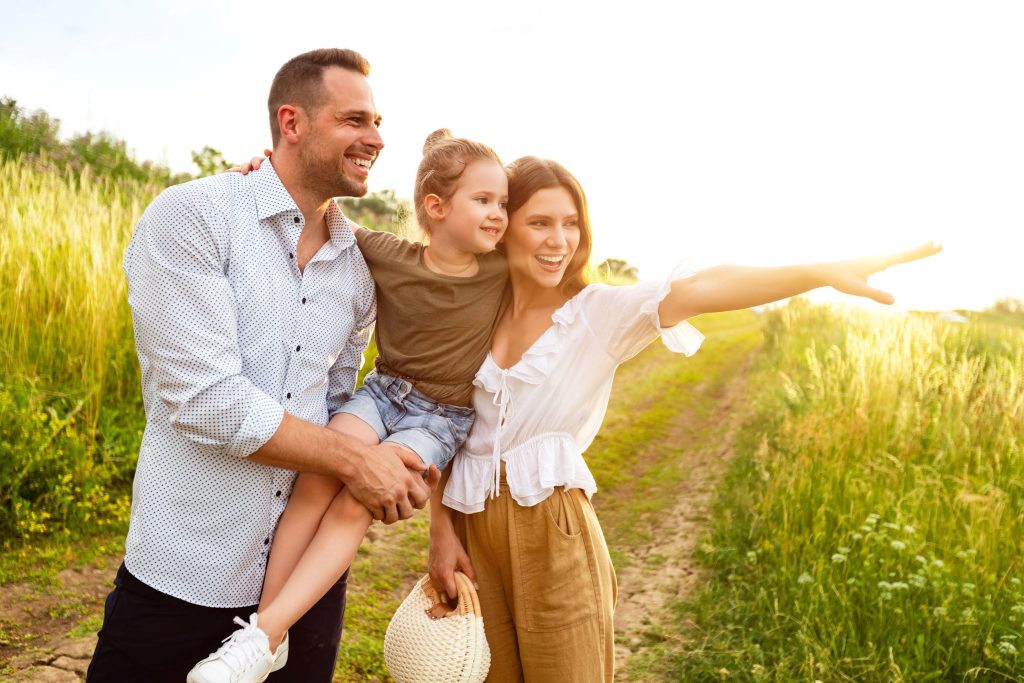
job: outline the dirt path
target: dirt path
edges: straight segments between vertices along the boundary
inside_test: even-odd
[[[112,585],[114,575],[121,558],[117,554],[97,564],[65,569],[58,573],[53,585],[42,587],[26,582],[0,585],[0,681],[55,683],[76,683],[83,679],[96,642],[94,625],[102,612],[103,602]]]
[[[743,393],[748,367],[744,366],[723,388],[711,415],[695,415],[683,413],[674,425],[669,438],[685,440],[698,420],[699,429],[717,435],[705,446],[687,451],[679,466],[689,474],[678,490],[677,502],[668,511],[658,514],[661,521],[657,526],[657,543],[621,548],[629,563],[618,575],[619,596],[615,616],[617,681],[629,681],[629,665],[632,660],[643,656],[651,641],[649,634],[665,633],[678,628],[668,606],[691,595],[702,580],[701,570],[695,559],[697,545],[707,529],[714,493],[732,458],[737,432],[742,422]]]

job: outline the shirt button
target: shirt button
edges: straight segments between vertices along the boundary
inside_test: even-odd
[[[282,493],[281,489],[275,492],[275,497],[281,497]]]
[[[296,352],[299,352],[301,349],[301,345],[297,345],[295,349]]]
[[[302,304],[306,304],[307,300],[306,296],[305,298],[304,296],[301,301]]]
[[[295,216],[293,220],[297,224],[301,222],[301,220],[299,216]]]
[[[264,545],[268,545],[269,543],[269,538],[265,538],[264,541]]]
[[[286,398],[289,399],[290,399],[292,395],[289,391],[286,395]]]
[[[289,258],[292,259],[294,258],[294,253],[289,253]]]

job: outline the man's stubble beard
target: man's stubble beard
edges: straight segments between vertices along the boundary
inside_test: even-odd
[[[306,144],[300,149],[299,155],[300,167],[302,175],[301,182],[305,187],[314,192],[320,199],[325,200],[335,197],[363,197],[367,191],[366,183],[360,183],[347,178],[336,160],[324,155],[319,152],[323,147],[317,138],[307,139]],[[343,155],[341,161],[341,166],[345,165]]]

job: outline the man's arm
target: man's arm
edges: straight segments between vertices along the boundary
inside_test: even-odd
[[[378,519],[389,524],[408,517],[427,503],[440,475],[434,467],[425,482],[420,473],[427,469],[414,453],[390,443],[373,446],[367,446],[342,433],[316,425],[286,413],[278,429],[266,443],[249,456],[251,460],[267,465],[334,476],[344,482],[354,496]]]
[[[128,247],[125,259],[128,292],[139,358],[154,398],[159,401],[170,426],[181,436],[227,456],[243,458],[264,444],[277,429],[285,412],[278,401],[262,391],[243,375],[234,296],[224,271],[222,254],[227,247],[226,231],[202,189],[188,184],[168,188],[147,208]]]
[[[353,494],[380,518],[390,521],[413,514],[408,506],[423,507],[429,499],[429,487],[406,468],[394,448],[377,447],[380,454],[344,436],[286,414],[279,402],[256,387],[241,371],[242,365],[234,298],[220,258],[227,239],[215,228],[217,217],[198,188],[186,185],[169,188],[145,211],[126,254],[125,269],[129,285],[129,297],[140,360],[152,378],[155,398],[162,403],[172,428],[186,438],[231,457],[253,457],[256,461],[292,469],[314,471],[335,476],[351,486]]]

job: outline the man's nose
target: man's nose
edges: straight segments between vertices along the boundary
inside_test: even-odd
[[[368,134],[364,138],[363,143],[379,152],[384,146],[384,142],[380,134],[379,129],[375,126],[370,126]]]

